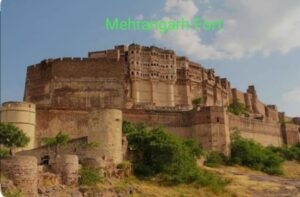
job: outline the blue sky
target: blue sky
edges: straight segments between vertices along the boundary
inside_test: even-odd
[[[185,55],[209,68],[215,68],[216,74],[229,79],[234,87],[245,91],[250,84],[256,85],[257,93],[263,102],[269,104],[277,104],[280,111],[285,111],[290,116],[300,116],[300,0],[267,0],[263,1],[255,0],[251,1],[247,0],[226,0],[222,1],[212,0],[113,0],[109,1],[85,0],[3,0],[1,8],[1,102],[12,100],[23,100],[26,69],[28,65],[35,64],[46,58],[69,57],[85,57],[89,51],[100,50],[112,47],[119,44],[129,44],[133,42],[145,45],[154,45],[174,49],[178,55]],[[223,30],[218,32],[186,31],[173,31],[162,35],[155,31],[122,31],[107,32],[105,28],[105,17],[126,19],[128,16],[145,20],[156,20],[183,17],[190,19],[194,17],[202,17],[209,20],[219,18],[225,21]]]

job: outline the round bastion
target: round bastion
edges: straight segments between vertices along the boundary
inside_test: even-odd
[[[51,165],[53,171],[61,175],[62,183],[69,186],[78,184],[79,170],[79,160],[77,155],[61,155],[53,159],[54,160]]]
[[[1,170],[2,173],[16,185],[16,187],[20,189],[22,193],[25,197],[37,197],[38,193],[38,171],[37,160],[35,157],[29,156],[14,156],[12,157],[8,157],[0,160]]]
[[[36,114],[36,108],[35,104],[26,102],[6,102],[2,104],[1,111],[1,122],[10,123],[11,123],[22,130],[30,139],[30,140],[29,144],[22,150],[26,150],[35,148],[35,136]]]
[[[94,157],[101,157],[104,162],[110,162],[116,164],[121,163],[123,159],[122,152],[122,111],[117,109],[94,109],[89,113],[88,126],[88,142],[95,142],[99,145],[96,148],[89,152],[87,156]]]

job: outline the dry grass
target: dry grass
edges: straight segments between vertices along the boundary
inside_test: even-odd
[[[164,186],[154,181],[147,180],[140,180],[134,177],[130,177],[122,180],[116,179],[111,179],[108,183],[107,181],[103,183],[97,184],[97,186],[92,188],[85,187],[85,189],[96,191],[105,190],[124,191],[130,187],[135,189],[137,191],[132,197],[217,197],[221,196],[228,197],[233,196],[229,193],[215,194],[205,188],[198,188],[193,185],[187,185],[183,184],[175,186]]]
[[[239,166],[223,166],[216,168],[210,168],[206,167],[206,169],[210,171],[218,174],[223,177],[231,179],[233,181],[226,188],[233,196],[242,197],[265,196],[274,196],[274,194],[280,195],[283,194],[288,194],[290,190],[290,192],[294,192],[298,189],[288,184],[281,180],[283,178],[291,178],[300,181],[300,164],[296,162],[284,162],[283,167],[284,175],[281,177],[268,175],[262,172],[252,170],[248,168]]]
[[[294,178],[292,179],[299,180],[300,182],[300,163],[295,161],[286,161],[283,166],[284,176],[290,178]]]

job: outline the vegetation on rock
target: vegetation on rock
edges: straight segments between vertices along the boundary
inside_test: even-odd
[[[192,105],[195,107],[204,103],[204,101],[202,97],[199,97],[192,100]]]
[[[80,173],[79,184],[82,185],[89,185],[87,186],[95,185],[103,181],[103,177],[100,176],[100,168],[95,168],[84,166],[82,166],[81,170],[80,168]]]
[[[227,109],[227,111],[236,115],[238,115],[247,114],[248,112],[248,110],[243,103],[242,103],[236,98],[235,97],[229,105]]]

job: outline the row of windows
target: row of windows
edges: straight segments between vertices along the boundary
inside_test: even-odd
[[[132,50],[130,53],[132,54],[137,53],[135,54],[140,54],[144,56],[149,55],[153,55],[158,56],[162,58],[173,58],[173,55],[171,54],[160,54],[156,52],[142,52],[140,53],[137,51]]]
[[[132,70],[131,75],[133,76],[148,77],[159,77],[163,79],[175,79],[175,75],[169,75],[171,76],[167,75],[159,75],[159,73],[154,73],[148,74],[140,72],[133,72]]]
[[[168,67],[173,68],[173,65],[163,65],[155,63],[141,63],[142,66],[158,66],[162,68],[170,68]],[[139,63],[137,60],[136,65],[139,65]],[[134,64],[134,61],[131,61],[131,64]]]

